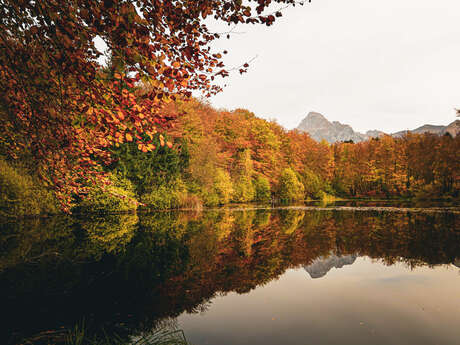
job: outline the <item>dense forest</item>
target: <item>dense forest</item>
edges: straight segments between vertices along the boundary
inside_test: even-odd
[[[134,210],[138,208],[161,209],[213,207],[230,203],[284,203],[308,200],[330,200],[341,198],[457,198],[460,182],[458,173],[460,166],[456,155],[460,147],[460,139],[446,136],[408,134],[402,138],[384,136],[361,143],[344,142],[331,145],[326,142],[317,143],[308,134],[293,130],[286,130],[274,121],[267,121],[242,108],[232,111],[216,110],[204,101],[192,100],[170,102],[164,111],[174,120],[164,134],[154,134],[151,150],[143,150],[136,138],[129,142],[116,145],[110,150],[114,160],[104,169],[110,179],[92,187],[86,196],[76,196],[72,202],[73,212],[114,212]],[[59,212],[59,207],[53,195],[25,163],[2,158],[0,171],[1,205],[2,214],[21,215]]]
[[[383,137],[363,143],[316,144],[307,134],[286,130],[276,123],[258,118],[247,110],[221,111],[191,97],[193,92],[209,97],[223,90],[219,81],[231,73],[246,73],[249,63],[228,70],[224,63],[225,49],[216,50],[213,41],[233,36],[232,27],[239,25],[272,25],[283,13],[277,6],[294,6],[300,3],[293,0],[261,0],[243,5],[241,1],[163,1],[140,0],[135,2],[124,0],[94,2],[42,1],[20,2],[8,0],[0,8],[0,168],[0,214],[10,216],[48,214],[60,212],[113,212],[134,210],[140,207],[155,209],[188,208],[223,205],[232,202],[289,202],[305,200],[357,197],[457,197],[459,186],[458,138],[409,135],[401,139]],[[230,29],[217,34],[207,26],[206,17]],[[95,42],[103,42],[107,59],[102,63],[103,49]]]

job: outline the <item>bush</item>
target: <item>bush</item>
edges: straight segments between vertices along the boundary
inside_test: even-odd
[[[105,187],[97,186],[91,189],[87,197],[80,202],[76,207],[76,211],[83,213],[114,213],[132,211],[137,209],[138,203],[135,198],[134,185],[127,179],[122,178],[112,173],[109,177],[111,184]]]
[[[266,178],[262,176],[258,176],[253,182],[255,193],[255,198],[253,198],[257,201],[263,202],[267,202],[271,200],[271,195],[270,184],[267,178]]]
[[[203,203],[201,199],[195,194],[187,193],[187,194],[183,200],[181,205],[183,208],[197,210],[201,210],[203,207]]]
[[[324,202],[325,203],[330,203],[334,202],[338,200],[340,200],[340,198],[338,198],[332,194],[328,194],[327,192],[322,191],[318,194],[320,195],[320,200]]]
[[[142,195],[141,198],[141,202],[145,204],[147,208],[154,209],[169,209],[173,208],[174,200],[170,189],[163,185],[156,188],[150,192]]]
[[[26,170],[19,167],[13,167],[4,160],[0,158],[0,216],[12,217],[35,216],[45,214],[54,214],[59,212],[59,207],[52,191],[46,189],[38,179],[31,176]]]
[[[198,196],[192,193],[188,192],[187,187],[181,179],[174,180],[168,185],[159,185],[149,192],[141,196],[141,202],[145,204],[147,208],[159,210],[183,208],[189,208],[198,209],[202,208],[202,203]]]
[[[297,176],[297,175],[291,168],[287,168],[282,171],[279,181],[278,196],[281,201],[284,202],[303,200],[304,196],[304,187]]]
[[[220,205],[219,197],[215,191],[211,190],[212,191],[205,191],[201,194],[204,204],[209,207],[212,207]]]
[[[256,192],[254,186],[251,181],[249,177],[243,175],[239,177],[236,181],[234,185],[234,190],[233,201],[238,202],[249,202],[254,200]]]

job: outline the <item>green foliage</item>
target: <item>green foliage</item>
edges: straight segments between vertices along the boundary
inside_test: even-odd
[[[253,167],[253,162],[251,158],[251,154],[249,149],[245,149],[245,150],[238,152],[236,156],[234,172],[235,181],[234,184],[234,190],[233,201],[238,202],[249,202],[254,200],[255,196],[255,189],[252,183]]]
[[[302,181],[304,186],[305,192],[305,196],[308,198],[317,199],[321,199],[323,186],[323,182],[321,180],[319,176],[309,169],[305,169],[305,170],[302,175]]]
[[[104,187],[100,186],[96,186],[90,190],[87,197],[80,202],[76,208],[76,211],[86,213],[105,213],[103,214],[122,212],[132,211],[137,209],[138,204],[134,190],[134,187],[130,180],[116,175],[117,174],[110,174],[109,177],[111,184]]]
[[[141,202],[145,204],[147,208],[152,209],[171,209],[180,208],[182,199],[184,199],[187,192],[185,185],[182,180],[171,181],[171,184],[164,184],[157,186],[153,186],[148,189],[152,189],[141,196]]]
[[[280,214],[280,227],[283,232],[284,233],[289,235],[296,231],[301,225],[303,219],[305,215],[305,212],[299,212],[296,210],[283,210]]]
[[[296,201],[304,199],[304,186],[300,181],[296,173],[290,168],[287,168],[282,171],[279,182],[278,196],[282,202]]]
[[[180,179],[177,179],[171,182],[167,185],[163,184],[158,186],[154,186],[150,191],[141,196],[141,202],[145,204],[147,208],[154,210],[160,210],[184,208],[191,209],[202,209],[202,202],[194,192],[188,190],[187,186],[184,181]]]
[[[253,183],[255,191],[255,196],[254,200],[262,202],[267,202],[271,200],[271,195],[270,184],[267,178],[263,176],[260,176],[253,180]]]
[[[320,194],[320,200],[324,203],[330,203],[334,202],[338,200],[340,200],[341,199],[337,197],[324,191],[320,191],[319,196]]]
[[[166,146],[161,146],[157,135],[153,142],[157,149],[150,152],[143,152],[138,149],[137,144],[133,142],[122,145],[113,152],[119,160],[110,168],[115,170],[118,174],[132,181],[136,188],[138,194],[148,193],[150,188],[154,185],[166,184],[173,180],[177,179],[184,170],[189,165],[189,153],[185,142],[180,142],[172,149]]]
[[[15,217],[30,216],[44,214],[54,214],[59,212],[59,206],[52,192],[45,188],[38,179],[29,174],[26,169],[9,165],[6,161],[0,158],[0,216]]]
[[[234,187],[231,180],[230,175],[225,171],[219,168],[214,170],[214,176],[211,175],[213,179],[213,183],[210,188],[205,186],[202,189],[200,194],[202,198],[205,205],[213,207],[226,204],[230,202],[234,193]]]
[[[335,177],[332,182],[332,188],[335,192],[336,194],[340,196],[344,196],[348,194],[350,189],[350,188],[343,179],[339,177]]]
[[[235,182],[234,186],[234,190],[233,201],[238,202],[249,202],[254,200],[255,198],[256,193],[255,188],[253,184],[248,176],[240,176]]]
[[[218,168],[215,173],[214,182],[214,191],[217,196],[218,200],[218,204],[225,204],[229,203],[234,193],[234,188],[230,176],[228,172],[222,169]]]
[[[220,204],[218,195],[213,190],[209,191],[206,190],[201,193],[201,195],[202,199],[205,206],[212,207],[218,206]]]
[[[131,240],[134,235],[136,227],[139,221],[138,217],[136,213],[130,213],[128,214],[112,214],[103,216],[97,215],[86,217],[81,221],[82,228],[86,231],[88,242],[86,245],[88,252],[94,251],[94,253],[111,252],[120,252]]]
[[[175,208],[176,204],[176,200],[173,194],[171,188],[164,185],[162,185],[155,188],[151,191],[147,193],[142,195],[140,199],[142,203],[144,203],[148,208],[153,209],[170,209]]]

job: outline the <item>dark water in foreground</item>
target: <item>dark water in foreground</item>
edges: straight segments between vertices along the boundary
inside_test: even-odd
[[[32,219],[0,225],[0,344],[62,344],[68,331],[84,325],[87,336],[105,333],[110,337],[114,335],[127,339],[165,327],[183,329],[189,344],[269,344],[434,344],[460,344],[460,209],[412,209],[406,205],[404,210],[350,209],[214,210],[202,212],[161,212],[149,215],[113,215],[108,217]]]

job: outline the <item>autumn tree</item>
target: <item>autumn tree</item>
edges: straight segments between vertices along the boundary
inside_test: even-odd
[[[262,202],[266,202],[271,200],[271,189],[270,184],[267,178],[263,176],[259,176],[254,179],[253,183],[255,192],[255,197],[253,198],[257,201]]]
[[[253,168],[253,162],[251,158],[249,150],[245,150],[238,153],[236,160],[234,177],[235,175],[234,189],[234,193],[233,197],[234,201],[239,202],[248,202],[253,200],[255,196],[255,190],[254,186],[252,182]]]
[[[299,178],[297,174],[290,168],[287,168],[283,170],[279,179],[278,194],[279,197],[282,202],[297,201],[304,199],[304,187]]]
[[[135,142],[141,152],[153,150],[152,136],[167,127],[172,117],[163,109],[166,103],[178,97],[189,97],[192,90],[200,90],[206,95],[212,95],[220,90],[214,78],[229,75],[222,61],[222,53],[211,50],[211,43],[224,34],[212,32],[203,20],[210,19],[231,25],[244,24],[258,24],[271,25],[281,13],[269,9],[270,4],[295,4],[295,0],[261,0],[244,3],[240,0],[218,1],[205,0],[193,1],[180,0],[172,1],[148,0],[61,1],[53,0],[0,0],[0,144],[12,159],[27,155],[42,178],[55,189],[64,209],[68,209],[72,195],[87,193],[87,185],[104,176],[101,166],[110,163],[112,158],[108,148],[128,142]],[[98,40],[104,42],[112,56],[112,63],[108,70],[98,62],[102,54],[94,43]],[[243,73],[249,65],[245,64],[238,70]]]

